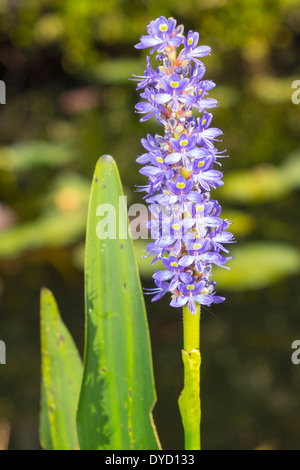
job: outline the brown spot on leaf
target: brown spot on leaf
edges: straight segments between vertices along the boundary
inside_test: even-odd
[[[60,334],[58,336],[58,342],[60,343],[65,341],[63,336]]]

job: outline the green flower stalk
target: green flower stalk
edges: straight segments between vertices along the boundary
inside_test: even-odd
[[[184,346],[182,352],[182,356],[184,367],[184,388],[179,398],[179,406],[184,429],[185,441],[185,450],[200,450],[201,446],[200,429],[201,416],[200,393],[200,367],[201,363],[200,344],[200,306],[197,306],[197,312],[192,316],[187,306],[183,306],[183,313]]]

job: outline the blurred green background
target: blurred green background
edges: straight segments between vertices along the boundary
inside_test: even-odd
[[[230,263],[231,271],[215,270],[219,294],[227,297],[226,303],[202,310],[201,336],[202,340],[202,429],[203,449],[300,449],[300,367],[291,363],[291,343],[300,337],[300,303],[299,288],[300,254],[299,232],[300,144],[300,106],[292,103],[292,82],[300,78],[300,6],[298,0],[90,0],[0,0],[0,77],[7,85],[7,104],[0,106],[0,336],[7,346],[7,365],[0,366],[0,436],[11,426],[10,449],[38,449],[38,423],[40,372],[39,334],[39,291],[44,284],[54,292],[64,319],[83,352],[83,259],[84,237],[90,182],[97,158],[104,153],[112,154],[117,161],[129,203],[142,202],[141,194],[134,192],[135,184],[146,184],[134,159],[142,152],[140,137],[163,130],[152,120],[142,125],[133,110],[138,97],[134,84],[127,79],[133,74],[143,74],[146,52],[133,49],[149,21],[161,15],[172,16],[185,25],[185,31],[192,29],[200,32],[200,43],[211,46],[213,52],[205,61],[208,78],[218,84],[212,94],[222,105],[214,111],[214,125],[225,132],[219,148],[227,150],[231,158],[223,161],[225,186],[212,193],[224,205],[224,216],[235,219],[232,228],[238,242],[231,250],[237,257]],[[148,296],[146,300],[150,327],[158,400],[154,414],[163,449],[183,448],[183,436],[177,403],[182,386],[181,348],[182,344],[181,312],[168,306],[168,298],[152,305]],[[140,260],[143,286],[152,287],[150,260]],[[142,255],[143,243],[139,240],[136,244],[138,258]]]

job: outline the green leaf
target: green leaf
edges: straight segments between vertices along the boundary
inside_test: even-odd
[[[124,201],[119,199],[123,194],[121,183],[115,161],[109,156],[103,156],[97,163],[93,180],[88,218],[85,273],[86,291],[86,336],[84,373],[77,419],[79,441],[81,449],[110,449],[114,450],[143,449],[160,449],[152,417],[152,411],[156,398],[151,358],[151,352],[145,307],[131,239],[127,237],[128,223]],[[99,218],[96,213],[101,204],[110,204],[110,210],[116,213],[117,227],[116,238],[99,239]],[[124,239],[119,236],[119,230],[123,233]]]
[[[73,450],[79,448],[76,427],[76,414],[82,376],[82,363],[78,352],[71,336],[61,319],[54,297],[48,289],[42,289],[41,296],[41,341],[42,363],[42,391],[40,425],[40,440],[43,447],[48,450]]]
[[[292,191],[300,187],[300,151],[297,149],[285,158],[281,166],[277,167],[271,164],[261,164],[249,170],[236,170],[229,172],[225,179],[225,184],[222,190],[222,197],[229,200],[247,204],[258,204],[275,201],[287,195]]]
[[[228,219],[233,221],[233,226],[232,230],[237,238],[241,235],[245,235],[251,232],[254,228],[257,223],[254,216],[245,211],[238,210],[230,208],[231,209],[227,208],[222,211],[222,219]]]
[[[33,220],[20,224],[0,233],[0,258],[18,257],[26,251],[64,246],[76,242],[82,238],[85,232],[86,218],[90,189],[90,182],[86,179],[77,174],[68,172],[69,173],[62,173],[56,180],[50,193],[45,196],[42,205],[44,209],[42,215]]]
[[[35,168],[43,166],[46,167],[60,167],[68,163],[74,159],[73,152],[69,146],[43,141],[33,141],[28,143],[19,143],[9,147],[0,147],[0,170],[12,171],[16,171],[20,172],[25,171],[30,171]]]
[[[65,212],[65,213],[56,211],[55,213],[45,215],[31,222],[11,228],[0,234],[0,259],[15,258],[27,251],[32,250],[64,246],[77,241],[83,236],[84,230],[84,220],[85,212],[80,209],[75,211]]]
[[[126,58],[114,58],[113,60],[101,61],[100,64],[93,68],[93,73],[96,79],[101,83],[118,85],[119,84],[124,84],[128,83],[128,77],[132,75],[133,71],[141,70],[142,65],[140,59]]]
[[[281,167],[281,171],[282,179],[285,180],[291,189],[300,189],[300,149],[297,149],[288,156],[284,161]]]
[[[279,199],[288,194],[290,190],[286,180],[282,179],[281,170],[270,164],[266,164],[264,165],[260,165],[249,170],[236,170],[229,173],[224,179],[224,188],[222,188],[222,197],[229,200],[247,204],[259,204]]]
[[[299,78],[297,76],[281,77],[277,77],[269,75],[257,74],[250,80],[250,84],[251,90],[255,96],[264,103],[271,104],[283,103],[287,103],[291,102],[291,96],[293,91],[291,88],[292,83]]]

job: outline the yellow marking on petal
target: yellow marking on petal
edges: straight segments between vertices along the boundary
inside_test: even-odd
[[[196,250],[201,249],[202,246],[199,242],[198,244],[194,244],[194,249]]]
[[[188,145],[188,141],[186,140],[182,140],[180,143],[180,145],[181,147],[186,146]]]
[[[205,119],[202,121],[202,125],[205,125],[207,121],[207,119]]]
[[[185,188],[186,185],[184,184],[186,183],[180,182],[178,183],[176,184],[178,185],[176,185],[178,189]]]
[[[172,81],[170,85],[171,85],[172,88],[178,88],[179,87],[179,83],[174,81]]]
[[[197,206],[196,208],[196,212],[202,212],[204,209],[204,205],[200,205],[202,206]]]
[[[180,230],[180,225],[178,224],[173,224],[172,226],[173,230]]]
[[[163,163],[163,161],[162,157],[157,157],[156,159],[158,163]]]
[[[170,263],[172,267],[178,267],[178,263],[176,262],[172,262]]]
[[[187,290],[194,290],[195,288],[195,286],[193,285],[187,285]]]
[[[160,31],[165,32],[163,31],[167,31],[168,27],[166,24],[163,24],[159,26]]]
[[[198,94],[201,95],[203,90],[201,89],[200,89]]]
[[[188,41],[188,45],[191,45],[193,42],[193,38],[190,38]]]
[[[155,95],[151,94],[151,99],[154,100],[154,96]]]
[[[203,167],[204,165],[204,161],[199,161],[198,166],[199,167]]]

